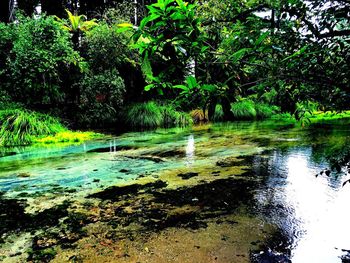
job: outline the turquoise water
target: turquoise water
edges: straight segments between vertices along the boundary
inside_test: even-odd
[[[59,204],[65,199],[78,204],[91,199],[94,194],[105,193],[98,196],[106,196],[106,188],[145,184],[160,181],[165,182],[167,186],[158,190],[157,186],[130,193],[121,192],[117,188],[108,192],[115,191],[137,201],[151,198],[145,209],[151,209],[159,204],[171,214],[171,209],[191,206],[198,220],[210,226],[212,220],[231,215],[256,218],[262,221],[265,226],[270,225],[278,235],[266,234],[266,240],[261,241],[261,246],[248,241],[245,259],[229,262],[276,262],[280,260],[296,262],[345,262],[350,248],[350,229],[348,225],[350,214],[347,208],[350,197],[350,185],[341,186],[349,177],[346,165],[339,171],[332,170],[329,175],[323,172],[331,168],[330,159],[345,155],[350,138],[350,126],[340,122],[303,128],[298,124],[270,122],[253,123],[245,122],[238,123],[207,125],[189,128],[163,129],[146,132],[134,132],[89,142],[79,145],[60,147],[35,147],[3,149],[0,161],[0,200],[19,200],[26,203],[27,210],[34,214]],[[13,238],[13,230],[10,216],[2,214],[8,223],[2,233],[5,245],[0,245],[0,257],[11,262],[16,262],[16,257],[10,257],[7,239]],[[225,188],[222,198],[210,190],[220,186],[219,180],[235,187],[238,182],[241,186],[231,193],[229,188]],[[31,240],[37,233],[33,233],[19,251],[18,260],[27,257],[26,249],[32,245]],[[172,195],[179,196],[182,201],[178,202],[167,198]],[[20,226],[22,233],[34,232]],[[219,203],[209,200],[212,193]],[[204,205],[191,205],[203,199]],[[107,199],[119,204],[119,200],[108,197]],[[142,197],[144,193],[152,193],[151,197]],[[59,223],[44,227],[57,228]],[[180,228],[185,223],[181,222],[174,226]],[[189,203],[184,199],[188,194]],[[227,210],[222,204],[227,202]],[[237,207],[232,204],[239,202]],[[74,205],[69,209],[74,211]]]

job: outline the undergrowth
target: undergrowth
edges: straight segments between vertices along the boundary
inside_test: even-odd
[[[177,110],[171,105],[161,105],[155,102],[151,102],[139,103],[134,104],[126,108],[124,112],[122,117],[125,123],[129,126],[135,128],[149,128],[164,127],[183,126],[191,124],[192,120],[190,116],[186,113]]]
[[[26,110],[13,109],[9,110],[0,110],[0,122],[1,126],[0,133],[0,146],[13,146],[28,145],[32,143],[35,137],[40,136],[44,136],[53,135],[57,133],[62,132],[67,130],[57,119],[47,115],[39,113],[28,111]]]

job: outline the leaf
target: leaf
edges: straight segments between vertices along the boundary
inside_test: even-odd
[[[346,180],[342,185],[343,188],[346,184],[346,183],[350,183],[350,179],[348,180]]]
[[[152,89],[157,85],[154,84],[150,84],[144,87],[145,92],[146,91],[148,91]]]
[[[267,37],[270,33],[270,31],[265,32],[264,34],[260,35],[260,36],[255,42],[255,46],[257,46],[261,44]]]
[[[308,47],[308,45],[305,46],[301,48],[301,49],[289,56],[283,59],[282,62],[283,62],[292,58],[300,55],[306,51]]]
[[[116,27],[127,28],[133,28],[133,24],[129,23],[121,23],[116,25],[118,26]]]
[[[188,76],[186,79],[187,85],[188,83],[188,88],[191,89],[198,87],[198,84],[196,78],[192,76]]]
[[[203,85],[202,85],[201,89],[204,90],[211,92],[214,92],[216,90],[216,86],[211,84],[205,84]]]
[[[250,49],[248,48],[243,48],[239,50],[230,56],[230,60],[231,58],[234,63],[241,59],[249,50],[250,52]]]
[[[122,33],[128,31],[130,31],[132,29],[128,27],[124,27],[122,28],[118,28],[116,32],[118,33]]]
[[[140,24],[140,28],[144,28],[147,24],[148,23],[157,19],[161,17],[161,15],[157,14],[152,14],[148,16],[143,19],[142,20]]]
[[[185,90],[183,91],[189,91],[189,88],[187,86],[183,85],[174,85],[173,88]]]

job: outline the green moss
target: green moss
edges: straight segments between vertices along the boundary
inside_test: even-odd
[[[47,115],[35,112],[24,110],[15,109],[13,110],[4,110],[0,111],[0,122],[1,126],[0,133],[0,146],[11,146],[28,145],[32,143],[35,137],[40,136],[44,136],[53,135],[59,132],[63,132],[67,130],[57,119]]]
[[[54,144],[70,144],[79,143],[90,140],[98,138],[100,138],[105,135],[98,133],[90,132],[70,131],[63,131],[65,132],[60,132],[52,136],[38,137],[34,139],[34,143],[37,144],[47,144],[45,145]]]

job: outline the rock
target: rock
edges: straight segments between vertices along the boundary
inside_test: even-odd
[[[20,173],[16,176],[26,178],[31,176],[31,174],[27,172],[22,172],[24,173]]]
[[[111,147],[95,148],[97,149],[88,150],[87,153],[100,153],[113,152],[127,150],[133,149],[133,147],[129,146],[116,145],[116,146]]]
[[[241,166],[245,164],[245,160],[240,160],[234,157],[228,157],[221,160],[217,161],[216,165],[220,167],[226,167]]]
[[[199,173],[193,172],[187,172],[189,173],[184,173],[178,174],[178,176],[185,180],[189,179],[193,177],[195,177],[199,175]]]

